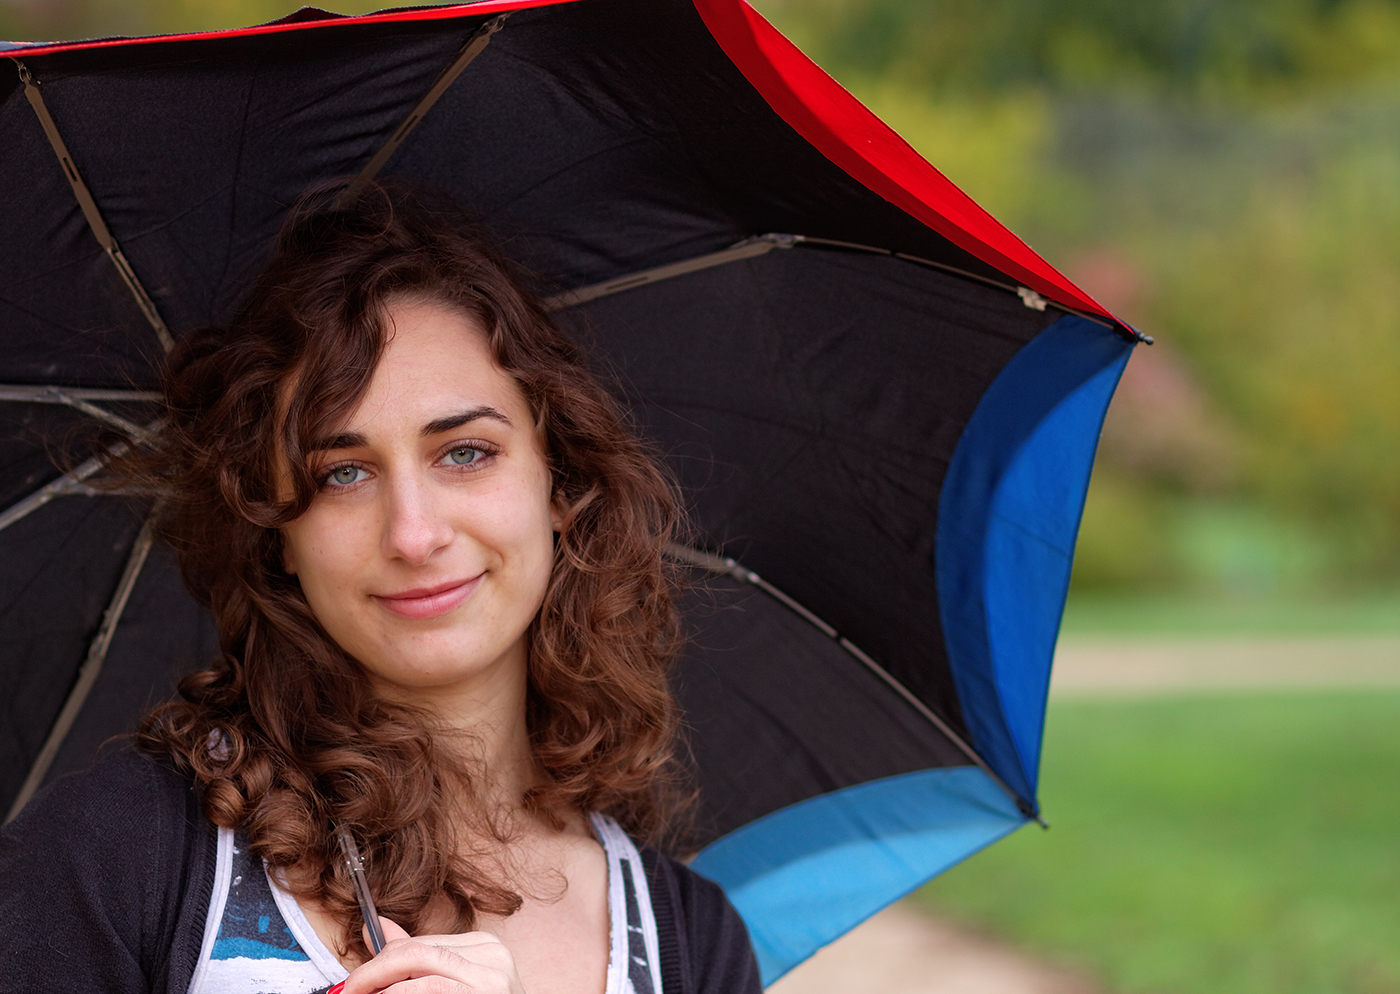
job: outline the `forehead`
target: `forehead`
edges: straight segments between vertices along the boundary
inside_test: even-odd
[[[530,421],[528,400],[512,375],[498,365],[482,324],[469,312],[437,302],[412,299],[391,301],[385,312],[386,344],[364,396],[348,418],[350,423],[425,411],[437,416],[444,405],[487,404],[502,408],[514,420]]]

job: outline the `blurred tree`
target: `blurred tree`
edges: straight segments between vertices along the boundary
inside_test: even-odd
[[[1228,98],[1308,92],[1319,83],[1395,74],[1400,46],[1400,3],[1390,0],[1088,0],[766,0],[762,8],[824,58],[824,64],[837,76],[892,76],[939,93],[995,92],[1023,86],[1045,87],[1060,92],[1137,90],[1150,93]]]

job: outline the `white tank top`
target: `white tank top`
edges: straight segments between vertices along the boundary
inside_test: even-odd
[[[293,897],[280,886],[261,861],[248,851],[241,833],[219,827],[216,873],[200,955],[189,989],[190,994],[321,994],[347,977],[347,971],[321,941]],[[612,818],[594,813],[589,819],[606,854],[611,941],[606,994],[661,994],[658,935],[645,873],[637,847]]]

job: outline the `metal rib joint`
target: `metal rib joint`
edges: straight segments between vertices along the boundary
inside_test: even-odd
[[[46,105],[38,82],[24,63],[16,58],[19,76],[25,88],[25,94],[41,125],[72,189],[82,211],[95,237],[109,257],[143,314],[154,330],[163,349],[168,352],[173,348],[174,340],[156,306],[140,281],[105,222],[93,196],[82,178]]]

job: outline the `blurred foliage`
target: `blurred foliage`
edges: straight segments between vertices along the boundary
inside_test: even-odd
[[[1387,0],[1111,0],[767,0],[758,5],[839,78],[882,76],[939,96],[995,93],[1030,86],[1064,92],[1134,92],[1245,101],[1313,91],[1317,85],[1395,75],[1400,44],[1400,5]]]
[[[1400,575],[1400,174],[1400,0],[858,0],[760,0],[757,6],[933,163],[1114,312],[1158,339],[1158,346],[1137,349],[1108,419],[1077,553],[1075,590],[1175,588],[1244,597],[1392,582]]]
[[[1052,699],[1048,717],[1040,792],[1050,831],[1028,827],[927,884],[916,900],[1091,973],[1119,992],[1210,992],[1214,994],[1392,994],[1400,990],[1400,902],[1400,851],[1393,843],[1400,796],[1386,788],[1400,762],[1400,732],[1394,719],[1400,691],[1373,690],[1127,699]]]

